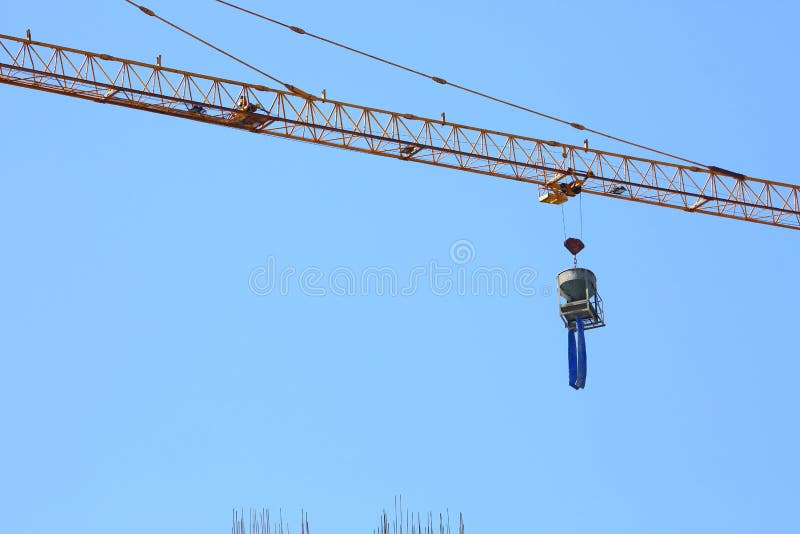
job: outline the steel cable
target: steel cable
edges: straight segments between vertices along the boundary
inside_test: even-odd
[[[131,0],[124,0],[129,4],[135,6],[145,14],[153,17],[209,47],[275,82],[283,86],[293,93],[303,96],[308,96],[308,94],[292,85],[285,82],[226,51],[170,21],[158,15],[148,8],[135,3]]]
[[[606,133],[585,126],[579,123],[571,122],[495,96],[455,83],[449,82],[443,78],[427,74],[415,69],[310,32],[303,29],[266,16],[233,3],[226,0],[214,0],[219,3],[239,11],[283,27],[301,35],[306,35],[312,38],[391,66],[431,80],[442,85],[447,85],[462,91],[514,108],[566,125],[578,130],[587,132],[618,142],[687,163],[703,167],[710,168],[708,165]]]

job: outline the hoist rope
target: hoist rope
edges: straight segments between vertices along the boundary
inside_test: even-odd
[[[571,127],[575,129],[588,132],[608,139],[687,163],[708,168],[710,166],[683,157],[650,147],[597,130],[587,127],[579,123],[573,122],[520,105],[456,83],[449,82],[443,78],[427,74],[415,69],[310,32],[303,29],[266,16],[225,0],[214,0],[219,3],[274,24],[281,26],[301,35],[306,35],[312,38],[391,66],[431,80],[442,85],[447,85],[462,91],[554,121]]]

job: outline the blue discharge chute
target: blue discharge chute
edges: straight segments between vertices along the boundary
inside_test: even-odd
[[[583,322],[580,317],[576,319],[576,331],[568,330],[568,352],[569,374],[569,385],[575,389],[582,389],[585,387],[587,362]]]
[[[575,337],[573,331],[568,329],[568,359],[569,381],[569,385],[578,390],[577,384],[578,372],[578,360]]]
[[[583,321],[579,316],[576,320],[577,334],[577,358],[578,364],[577,383],[579,388],[584,388],[586,380],[587,370],[586,343],[585,344]]]

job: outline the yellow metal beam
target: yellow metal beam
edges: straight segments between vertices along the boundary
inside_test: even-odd
[[[738,175],[718,168],[707,169],[631,156],[468,126],[352,104],[230,80],[15,37],[0,35],[0,83],[8,84],[264,134],[531,183],[539,186],[539,198],[553,200],[552,195],[569,176],[580,192],[800,230],[800,186]]]

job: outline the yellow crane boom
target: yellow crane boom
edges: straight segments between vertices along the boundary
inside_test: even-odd
[[[0,34],[0,83],[29,88],[269,135],[537,184],[540,201],[559,204],[580,192],[800,230],[800,186],[750,177],[715,167],[704,168],[654,160],[473,127],[438,120],[330,100],[297,90],[287,91],[163,67],[160,63],[150,64]]]

